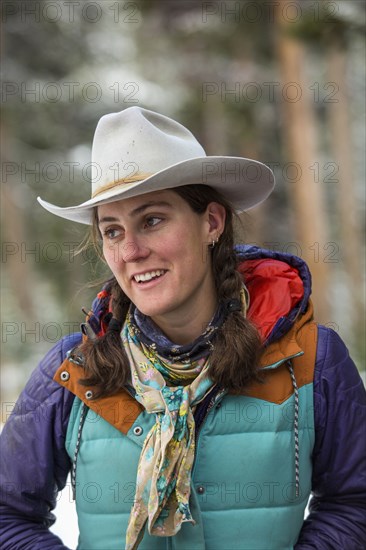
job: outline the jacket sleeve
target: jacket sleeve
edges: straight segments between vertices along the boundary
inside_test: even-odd
[[[0,507],[1,507],[0,544],[2,550],[62,550],[66,549],[59,538],[48,530],[56,519],[51,511],[55,508],[57,494],[65,485],[70,466],[70,461],[65,449],[65,436],[71,408],[74,398],[72,394],[53,381],[53,375],[64,359],[66,352],[80,342],[80,335],[76,334],[62,339],[46,356],[32,375],[20,396],[1,434]]]
[[[319,326],[319,337],[314,382],[315,443],[313,455],[312,497],[309,505],[310,513],[305,520],[295,550],[363,550],[366,546],[366,474],[365,467],[366,449],[365,426],[366,395],[363,383],[346,347],[338,335],[332,330]]]

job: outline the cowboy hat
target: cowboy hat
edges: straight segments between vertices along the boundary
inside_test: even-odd
[[[265,165],[257,161],[239,157],[215,156],[208,156],[191,132],[179,123],[166,116],[134,105],[120,112],[106,115],[100,119],[95,132],[92,149],[92,197],[78,206],[60,207],[49,203],[38,197],[38,202],[48,211],[62,218],[91,225],[93,209],[99,205],[156,191],[191,184],[205,184],[216,189],[229,200],[237,212],[248,210],[266,199],[274,188],[274,177],[272,171]]]

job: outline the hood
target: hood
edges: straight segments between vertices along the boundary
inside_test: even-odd
[[[290,331],[297,319],[307,311],[311,292],[311,275],[306,263],[299,257],[289,254],[276,252],[255,246],[239,245],[235,248],[240,262],[238,270],[242,276],[249,293],[250,301],[248,312],[248,318],[255,324],[261,335],[265,346],[278,340]]]

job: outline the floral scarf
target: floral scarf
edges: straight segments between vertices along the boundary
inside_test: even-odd
[[[128,315],[122,331],[122,341],[131,366],[132,384],[136,392],[136,398],[148,412],[156,414],[156,423],[147,435],[140,457],[137,474],[135,500],[132,508],[126,536],[126,549],[136,549],[143,536],[146,521],[149,534],[157,536],[172,536],[179,531],[183,522],[194,522],[189,507],[191,475],[195,450],[195,424],[193,416],[193,409],[206,395],[213,385],[207,374],[209,366],[208,353],[212,346],[211,341],[213,335],[224,320],[221,310],[217,313],[203,334],[188,351],[182,346],[172,346],[167,355],[180,357],[175,361],[167,358],[158,353],[156,344],[152,342],[148,344],[149,337],[139,327],[143,321],[140,312],[132,309]],[[160,333],[160,346],[170,342]],[[192,354],[201,357],[192,361]]]

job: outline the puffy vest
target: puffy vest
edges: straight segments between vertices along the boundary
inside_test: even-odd
[[[297,498],[295,492],[294,394],[279,403],[247,395],[226,395],[210,410],[199,431],[192,477],[191,509],[196,525],[185,523],[179,533],[173,537],[153,537],[146,533],[138,549],[145,550],[177,550],[292,549],[300,531],[311,487],[311,456],[314,443],[313,386],[312,381],[299,387],[299,452],[300,492]],[[125,534],[134,497],[137,467],[144,438],[155,422],[154,416],[142,411],[125,435],[93,411],[89,409],[82,430],[77,462],[76,485],[76,502],[80,533],[78,549],[122,550],[125,546]],[[70,418],[67,434],[66,447],[72,460],[74,456],[83,402],[76,396]]]

